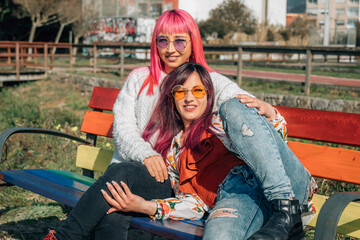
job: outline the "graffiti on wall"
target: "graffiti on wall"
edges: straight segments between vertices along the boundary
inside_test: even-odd
[[[140,18],[136,19],[132,18],[123,18],[115,17],[113,18],[105,18],[99,19],[96,29],[89,31],[84,37],[84,43],[88,43],[100,41],[109,42],[151,42],[151,35],[154,28],[156,22],[155,19],[145,18]]]

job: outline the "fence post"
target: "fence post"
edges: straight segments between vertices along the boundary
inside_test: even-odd
[[[38,48],[36,46],[34,49],[34,56],[35,54],[34,59],[34,64],[38,64],[38,60],[37,56],[38,52]]]
[[[8,64],[11,64],[11,47],[8,47]]]
[[[20,48],[19,43],[16,43],[16,50],[15,48],[16,55],[15,59],[16,63],[16,78],[19,82],[20,78]]]
[[[285,64],[285,53],[283,53],[282,58],[282,64]]]
[[[310,86],[311,82],[310,81],[311,71],[311,67],[312,57],[313,57],[310,49],[307,49],[306,52],[306,71],[305,82],[305,86],[304,90],[306,95],[310,94]]]
[[[48,45],[49,44],[45,43],[44,48],[44,66],[45,78],[49,77],[48,76]]]
[[[73,50],[72,45],[70,45],[69,50],[69,63],[70,71],[74,70],[73,69]]]
[[[241,87],[242,77],[243,59],[242,61],[243,55],[243,49],[242,47],[238,47],[238,58],[237,75],[237,82],[239,87]]]
[[[124,76],[124,47],[125,46],[121,45],[120,52],[121,56],[120,61],[120,68],[121,78],[125,77]]]
[[[95,44],[93,47],[93,55],[94,53],[93,60],[94,58],[93,65],[93,73],[96,73],[97,69],[96,70],[97,60],[97,47]]]

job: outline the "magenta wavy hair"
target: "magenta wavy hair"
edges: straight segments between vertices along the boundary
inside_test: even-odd
[[[192,122],[184,134],[183,143],[183,147],[192,149],[196,151],[199,144],[201,135],[205,129],[210,133],[214,133],[211,129],[212,123],[212,112],[214,104],[214,90],[210,75],[206,69],[201,65],[196,63],[189,62],[183,64],[171,72],[162,82],[160,86],[160,97],[142,136],[148,142],[152,136],[158,134],[157,140],[154,149],[164,157],[165,159],[169,150],[172,140],[184,127],[181,117],[175,106],[174,99],[171,93],[172,90],[175,85],[183,85],[189,77],[189,76],[195,72],[199,74],[202,83],[207,90],[207,106],[204,113],[199,118]]]
[[[149,84],[147,95],[152,95],[154,86],[158,85],[161,71],[165,69],[159,55],[155,40],[157,36],[161,33],[167,34],[186,33],[190,34],[191,42],[192,54],[189,61],[201,64],[210,72],[214,71],[207,65],[204,54],[203,47],[199,30],[197,25],[195,21],[190,14],[183,10],[179,9],[165,11],[159,18],[155,26],[152,36],[150,59],[150,73],[144,82],[139,92],[139,96],[144,89]]]

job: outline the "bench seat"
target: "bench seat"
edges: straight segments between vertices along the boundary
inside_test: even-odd
[[[84,176],[76,173],[56,170],[32,169],[27,169],[25,170],[16,170],[0,171],[0,179],[6,182],[20,187],[51,199],[71,207],[75,206],[77,202],[89,187],[89,185],[83,183]],[[132,220],[131,226],[138,229],[169,238],[176,239],[182,239],[186,240],[201,239],[203,234],[203,221],[177,221],[171,220],[157,221],[147,217],[134,217]],[[65,176],[71,176],[69,178]]]

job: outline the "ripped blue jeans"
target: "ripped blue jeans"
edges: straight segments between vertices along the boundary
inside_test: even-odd
[[[224,129],[237,153],[244,161],[246,165],[233,168],[225,179],[220,185],[218,191],[217,202],[214,208],[211,212],[205,226],[204,239],[246,239],[259,229],[272,216],[271,200],[280,199],[287,199],[294,196],[301,203],[306,203],[308,196],[308,191],[310,176],[299,160],[289,148],[266,118],[257,114],[257,109],[253,108],[249,108],[244,104],[240,103],[239,99],[231,99],[221,105],[219,113],[223,123]]]

